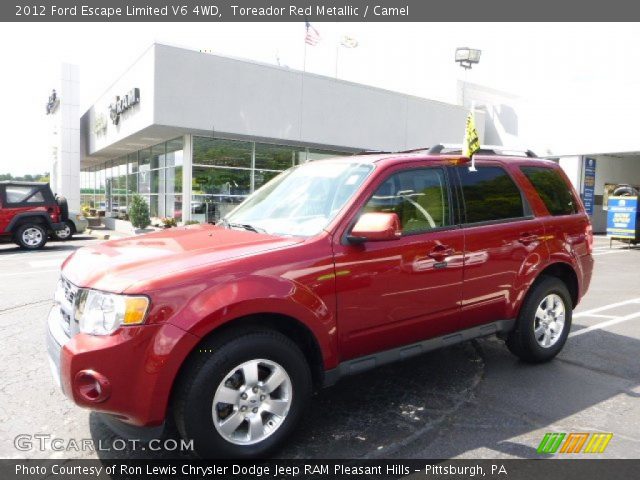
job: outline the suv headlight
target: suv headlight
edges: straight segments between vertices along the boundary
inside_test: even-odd
[[[144,296],[133,296],[105,293],[94,290],[81,289],[78,293],[78,299],[76,304],[75,317],[79,324],[79,328],[82,333],[94,335],[110,335],[122,326],[140,324],[144,322],[149,304],[149,299]]]

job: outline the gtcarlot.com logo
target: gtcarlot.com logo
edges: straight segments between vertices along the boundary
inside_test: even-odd
[[[537,452],[540,454],[548,454],[563,453],[561,454],[582,453],[595,454],[604,452],[613,436],[613,433],[546,433],[538,447]]]
[[[60,451],[64,452],[73,451],[77,452],[84,451],[148,451],[194,451],[193,440],[186,440],[182,439],[178,440],[170,438],[162,439],[155,439],[145,442],[135,439],[125,439],[117,438],[110,442],[104,442],[100,440],[95,441],[90,438],[77,439],[73,438],[68,439],[53,436],[49,434],[19,434],[14,439],[14,447],[20,451]]]

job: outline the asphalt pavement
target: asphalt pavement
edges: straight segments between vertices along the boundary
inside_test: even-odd
[[[489,338],[458,345],[342,380],[336,386],[319,392],[312,401],[306,421],[278,456],[287,458],[539,458],[536,448],[546,433],[597,432],[614,433],[607,450],[597,458],[640,458],[640,361],[640,248],[628,249],[620,243],[609,249],[608,239],[597,236],[595,250],[596,266],[590,291],[575,312],[571,337],[560,356],[548,364],[533,366],[522,363],[510,354],[499,339]],[[62,395],[49,372],[45,346],[45,322],[61,263],[76,248],[101,241],[90,237],[80,237],[68,242],[50,242],[42,252],[23,252],[11,244],[0,244],[0,367],[2,374],[0,413],[0,458],[175,458],[190,455],[167,450],[153,451],[125,447],[91,412],[76,407]],[[36,442],[27,450],[16,449],[16,436],[41,434],[60,439],[64,449],[46,448],[40,452]],[[68,449],[71,440],[92,439],[100,450]],[[595,458],[593,454],[575,454],[571,456]]]

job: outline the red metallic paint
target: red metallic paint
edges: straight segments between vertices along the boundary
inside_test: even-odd
[[[512,158],[478,157],[477,164],[498,163],[507,169],[527,197],[534,217],[513,222],[476,226],[456,226],[386,241],[352,244],[345,240],[365,202],[385,177],[400,169],[459,164],[461,159],[415,153],[410,155],[372,156],[365,158],[376,166],[356,196],[322,233],[312,238],[280,237],[208,226],[180,228],[130,239],[112,241],[79,250],[63,264],[63,273],[74,285],[114,292],[149,295],[151,305],[145,325],[122,328],[110,336],[75,335],[63,348],[61,358],[61,377],[64,390],[77,404],[113,414],[134,425],[156,425],[164,421],[171,389],[183,363],[205,336],[222,326],[242,317],[270,313],[296,320],[313,334],[321,353],[324,369],[333,369],[343,360],[444,334],[486,322],[515,317],[529,286],[546,267],[557,262],[567,265],[576,273],[581,297],[588,287],[593,262],[587,243],[589,221],[582,207],[579,214],[552,218],[524,175],[519,170],[519,165],[543,165],[559,169],[553,162]],[[71,379],[83,369],[95,370],[111,383],[111,396],[99,405],[82,399]],[[446,269],[437,266],[447,260]]]

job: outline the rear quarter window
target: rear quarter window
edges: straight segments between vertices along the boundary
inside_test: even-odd
[[[567,215],[578,213],[577,204],[571,189],[562,177],[559,172],[551,168],[541,167],[521,167],[521,170],[534,187],[540,197],[552,216]]]
[[[24,202],[34,191],[33,187],[23,186],[15,186],[11,185],[6,187],[6,199],[7,203],[11,204],[15,204]]]

